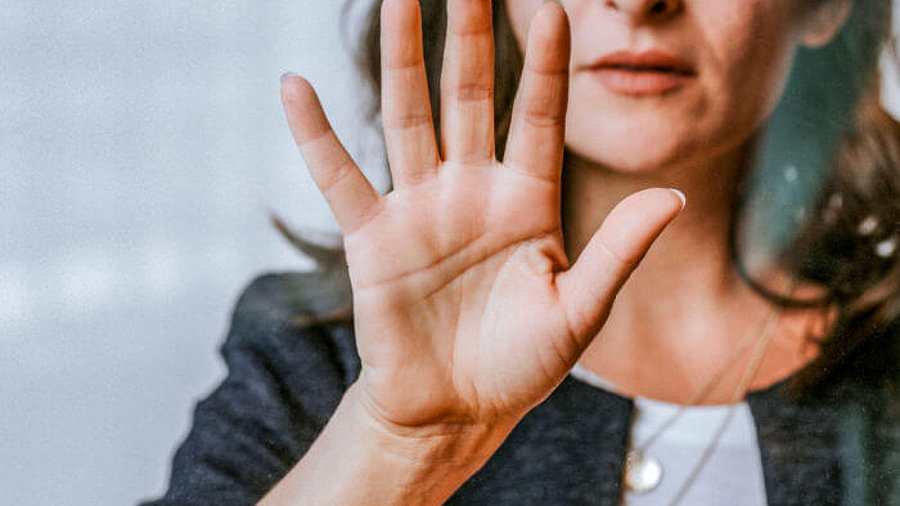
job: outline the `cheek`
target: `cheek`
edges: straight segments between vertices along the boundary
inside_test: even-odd
[[[756,129],[773,110],[783,90],[795,53],[790,13],[785,6],[792,2],[775,2],[746,2],[747,6],[731,18],[717,18],[721,20],[726,19],[731,22],[708,20],[703,24],[709,28],[698,32],[707,42],[705,49],[708,75],[710,80],[707,86],[715,91],[717,115],[727,117],[726,122],[743,131]]]

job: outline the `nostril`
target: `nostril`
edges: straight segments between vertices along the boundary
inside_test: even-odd
[[[648,10],[649,14],[657,16],[671,14],[677,10],[679,2],[676,0],[659,0],[652,2]]]
[[[614,11],[625,13],[635,17],[641,17],[647,19],[669,17],[680,10],[682,0],[606,0],[602,3],[605,7]]]
[[[666,2],[662,1],[658,1],[653,4],[649,9],[650,13],[655,14],[661,14],[667,12],[667,6]]]

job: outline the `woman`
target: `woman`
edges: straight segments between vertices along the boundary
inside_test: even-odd
[[[332,132],[310,84],[296,75],[283,76],[281,98],[300,151],[342,229],[348,271],[311,244],[297,241],[325,267],[316,273],[262,277],[242,296],[223,353],[231,371],[223,384],[196,408],[193,430],[176,455],[169,493],[157,503],[288,504],[721,504],[881,504],[900,501],[900,441],[896,395],[898,178],[900,129],[877,104],[876,60],[888,29],[889,0],[562,0],[560,4],[535,0],[386,0],[376,11],[363,48],[380,96],[393,191],[381,196],[369,185]],[[783,208],[779,195],[792,184],[801,203],[787,225],[772,221]],[[344,311],[347,273],[352,287],[352,323]],[[776,186],[767,176],[773,169],[782,178]]]

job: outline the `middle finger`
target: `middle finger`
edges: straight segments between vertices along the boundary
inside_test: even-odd
[[[494,92],[494,44],[492,30],[491,0],[448,0],[448,24],[441,80],[441,127],[442,151],[446,160],[468,163],[490,163],[494,157],[493,96]]]

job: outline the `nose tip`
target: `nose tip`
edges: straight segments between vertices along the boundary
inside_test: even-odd
[[[604,5],[610,9],[625,14],[634,19],[638,19],[657,20],[669,18],[676,13],[682,8],[682,0],[605,0]]]

